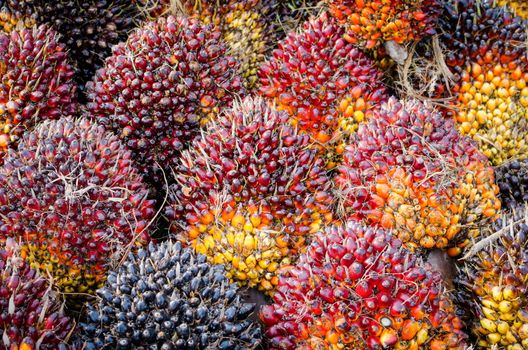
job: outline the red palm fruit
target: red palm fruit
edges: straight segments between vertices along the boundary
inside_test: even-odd
[[[228,46],[228,52],[240,61],[240,74],[244,79],[244,84],[250,91],[258,86],[257,72],[260,65],[264,60],[267,53],[277,39],[274,30],[274,24],[271,18],[274,0],[182,0],[184,13],[205,23],[212,23],[222,32],[222,36]]]
[[[0,170],[0,242],[12,237],[22,242],[21,254],[35,268],[52,277],[56,288],[63,293],[92,293],[104,283],[108,267],[125,249],[148,240],[148,224],[155,214],[152,201],[146,200],[147,188],[134,166],[131,153],[122,145],[117,137],[85,119],[73,119],[68,117],[53,121],[43,122],[31,132],[24,135],[15,151],[10,149]]]
[[[293,127],[286,123],[288,114],[274,110],[261,98],[247,98],[224,113],[218,120],[210,124],[200,137],[196,138],[189,150],[183,152],[180,165],[174,171],[175,184],[170,189],[169,203],[164,214],[172,221],[172,230],[181,241],[191,243],[197,251],[209,257],[210,261],[226,265],[226,272],[230,278],[244,284],[270,291],[276,283],[275,273],[280,266],[288,264],[295,253],[304,247],[307,237],[332,219],[331,206],[333,202],[329,192],[329,180],[322,160],[317,157],[315,150],[308,148],[308,137],[297,133]]]
[[[449,296],[442,286],[442,277],[429,266],[403,247],[401,242],[382,229],[367,227],[355,222],[350,222],[341,227],[329,227],[316,234],[306,252],[300,255],[298,262],[291,267],[280,272],[278,286],[273,298],[273,304],[262,307],[260,313],[261,319],[267,328],[266,333],[269,340],[270,349],[349,349],[353,350],[390,348],[399,349],[428,349],[432,343],[442,345],[444,349],[465,349],[466,336],[461,329],[462,325],[455,312]],[[354,264],[361,265],[361,272],[358,276],[356,267],[351,275],[349,266],[343,265],[343,256],[348,255],[356,256],[360,250],[365,258],[355,259]],[[346,271],[344,280],[324,273],[328,265],[337,271],[341,266]],[[319,311],[313,312],[315,306]]]
[[[40,349],[44,350],[67,349],[66,342],[75,326],[75,322],[65,315],[61,306],[55,295],[51,290],[49,281],[34,270],[18,255],[17,248],[12,239],[0,248],[0,331],[3,335],[0,339],[0,350],[7,350],[17,349],[24,350]]]
[[[456,129],[453,120],[444,118],[440,113],[417,101],[400,102],[392,98],[377,114],[359,128],[345,152],[344,163],[339,169],[339,174],[336,179],[338,195],[341,199],[342,211],[347,218],[358,218],[393,231],[396,236],[412,249],[455,246],[462,246],[468,243],[467,238],[477,232],[470,228],[482,219],[495,218],[500,205],[497,195],[499,189],[494,183],[493,169],[469,138],[461,136]]]
[[[76,87],[72,79],[74,72],[68,61],[68,56],[64,46],[58,42],[58,34],[47,26],[42,26],[29,29],[12,30],[10,34],[0,33],[0,163],[7,149],[14,147],[25,131],[33,128],[35,124],[47,119],[56,119],[63,115],[67,115],[75,112],[77,108],[76,95]]]
[[[328,167],[332,168],[341,161],[334,156],[341,153],[344,140],[357,130],[357,125],[368,118],[378,107],[379,103],[387,99],[387,92],[381,80],[382,74],[368,57],[352,45],[342,39],[344,31],[335,21],[324,14],[305,23],[301,32],[289,34],[279,45],[278,49],[273,51],[273,57],[261,67],[259,74],[262,86],[260,90],[261,95],[275,102],[279,110],[286,110],[291,118],[291,123],[304,133],[308,134],[313,141],[321,145],[321,151],[328,154]]]
[[[126,40],[128,33],[142,18],[136,7],[128,0],[93,0],[85,1],[63,0],[50,1],[46,0],[3,0],[10,12],[23,15],[24,17],[33,19],[36,23],[49,25],[60,34],[59,41],[66,45],[75,64],[76,72],[76,79],[81,89],[84,90],[84,84],[91,79],[97,68],[101,67],[103,61],[111,52],[111,47],[121,41]]]
[[[325,0],[330,9],[330,13],[344,25],[347,31],[345,38],[350,42],[366,49],[376,48],[385,42],[393,41],[400,45],[418,41],[425,36],[434,34],[437,21],[442,8],[442,1],[436,0]]]
[[[503,212],[503,216],[492,225],[482,226],[482,239],[477,241],[466,252],[465,258],[459,265],[457,280],[461,296],[470,311],[470,328],[478,340],[477,345],[484,349],[502,348],[507,349],[523,349],[528,348],[528,241],[528,210],[526,206],[522,206],[511,212]]]
[[[162,182],[159,165],[166,171],[176,162],[179,153],[198,132],[200,125],[215,117],[218,112],[231,103],[234,95],[245,93],[237,74],[238,64],[234,58],[225,55],[227,47],[220,37],[221,33],[195,19],[169,17],[146,24],[132,33],[127,41],[114,47],[112,56],[107,59],[104,67],[98,71],[93,81],[87,84],[88,100],[87,108],[97,121],[116,133],[131,150],[141,169],[153,183]]]

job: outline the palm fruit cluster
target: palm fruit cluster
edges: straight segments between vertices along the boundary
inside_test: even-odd
[[[528,3],[523,0],[498,0],[496,5],[503,6],[508,6],[515,14],[516,15],[521,17],[525,19],[528,19]]]
[[[9,33],[14,29],[27,28],[33,27],[36,23],[35,19],[22,13],[15,11],[10,10],[5,3],[5,0],[0,0],[0,32]]]
[[[374,117],[362,125],[345,150],[344,161],[336,178],[336,186],[344,215],[349,218],[360,219],[390,230],[410,248],[431,248],[461,247],[469,243],[468,238],[477,232],[471,227],[483,219],[496,217],[501,202],[497,199],[498,188],[494,183],[493,167],[489,166],[486,158],[468,137],[461,136],[456,129],[452,119],[446,119],[437,111],[418,101],[401,101],[391,98]],[[460,254],[459,249],[453,248],[451,254]]]
[[[171,11],[171,0],[132,0],[132,3],[134,3],[142,14],[142,17],[149,19],[154,19],[164,15]]]
[[[200,127],[231,103],[235,95],[244,94],[241,78],[237,75],[239,64],[233,57],[226,55],[227,46],[221,39],[221,33],[209,25],[200,24],[199,20],[169,16],[146,24],[132,33],[126,42],[115,46],[112,55],[107,59],[104,67],[98,71],[93,81],[87,83],[88,99],[87,109],[97,121],[116,133],[132,151],[142,173],[147,174],[153,183],[163,182],[161,170],[168,172],[168,167],[175,164],[180,151],[197,134]]]
[[[525,43],[527,39],[526,28],[528,22],[514,16],[506,7],[494,7],[492,0],[481,1],[465,0],[452,5],[447,5],[441,20],[441,25],[444,33],[442,41],[446,51],[446,62],[456,76],[456,84],[453,89],[455,98],[451,106],[453,110],[449,113],[456,119],[460,132],[471,137],[478,142],[479,147],[495,166],[511,158],[525,157],[528,150],[527,120],[528,116],[528,58]]]
[[[228,52],[240,61],[240,74],[244,79],[244,84],[248,90],[254,89],[258,81],[257,74],[258,68],[264,60],[274,38],[273,24],[270,17],[273,1],[267,0],[183,0],[183,11],[190,16],[199,19],[206,24],[213,24],[222,32],[222,36],[229,48]]]
[[[191,243],[198,252],[208,256],[211,262],[226,265],[227,276],[243,285],[256,286],[265,291],[270,291],[277,282],[276,272],[279,267],[290,263],[290,257],[305,245],[306,236],[317,231],[321,225],[332,220],[332,200],[329,188],[329,180],[322,160],[316,156],[315,150],[308,148],[309,141],[307,136],[298,134],[294,128],[287,124],[287,113],[272,110],[262,98],[248,98],[227,111],[206,129],[189,150],[183,152],[180,165],[174,170],[176,183],[172,188],[165,214],[172,222],[172,230],[180,240]]]
[[[261,95],[273,101],[279,110],[286,110],[291,118],[290,122],[301,131],[309,135],[312,141],[319,145],[327,161],[328,168],[332,168],[339,164],[344,145],[350,135],[356,131],[358,124],[368,119],[379,104],[387,99],[387,91],[382,81],[382,74],[365,54],[343,39],[344,30],[332,19],[323,14],[318,18],[314,18],[304,24],[302,32],[290,33],[285,40],[281,41],[270,59],[262,65],[259,74],[262,86],[260,90]]]
[[[64,114],[74,113],[77,108],[76,95],[76,85],[73,80],[74,71],[68,60],[68,56],[64,46],[58,42],[58,34],[47,26],[40,26],[27,29],[13,30],[10,34],[0,33],[0,162],[8,148],[15,146],[21,136],[38,122],[49,119],[55,119]]]
[[[0,340],[0,350],[33,350],[37,349],[46,350],[63,350],[67,348],[65,343],[73,330],[74,326],[74,321],[64,314],[63,309],[58,301],[50,290],[49,281],[40,275],[33,269],[18,255],[17,248],[12,239],[0,247],[0,332],[2,336]]]
[[[119,141],[117,137],[85,119],[75,119],[69,117],[43,122],[31,132],[24,135],[16,150],[9,150],[5,158],[5,163],[0,169],[0,242],[11,237],[22,242],[21,255],[28,260],[32,267],[53,278],[55,287],[62,293],[73,294],[82,293],[93,294],[104,282],[107,270],[115,254],[128,247],[148,240],[148,225],[154,214],[153,202],[144,198],[148,195],[146,186],[133,166],[131,154]]]
[[[528,209],[524,207],[514,212],[506,213],[492,225],[482,227],[482,240],[477,242],[466,255],[459,269],[458,281],[461,293],[469,304],[472,315],[471,322],[468,326],[478,338],[478,346],[485,349],[497,349],[520,350],[528,348],[528,251],[527,247],[528,229]]]
[[[350,222],[342,227],[329,227],[317,234],[309,247],[294,266],[281,272],[279,284],[273,298],[273,304],[261,308],[260,316],[265,325],[270,349],[348,349],[352,350],[369,349],[467,349],[461,321],[457,316],[452,303],[443,287],[440,274],[403,247],[401,242],[382,229],[367,227],[355,222]]]
[[[392,41],[398,44],[404,44],[418,41],[425,36],[434,34],[436,25],[442,8],[442,0],[324,0],[329,6],[330,13],[344,25],[347,31],[345,38],[351,43],[367,49],[373,49],[387,42]]]
[[[45,0],[5,0],[7,8],[12,12],[22,14],[26,17],[33,18],[37,23],[51,25],[57,32],[61,33],[60,39],[67,47],[73,60],[75,61],[77,70],[77,79],[82,89],[85,82],[91,79],[96,69],[102,65],[104,57],[110,54],[112,46],[125,39],[128,33],[135,25],[138,18],[137,7],[127,0],[90,0],[86,1],[66,0],[49,1]]]
[[[508,209],[513,209],[517,208],[525,203],[528,203],[528,159],[522,160],[514,160],[504,163],[500,166],[495,168],[495,173],[496,181],[500,189],[500,198],[502,203],[502,207]]]
[[[151,245],[146,249],[139,250],[137,254],[129,254],[128,258],[118,270],[110,273],[105,286],[97,291],[100,298],[96,306],[88,305],[87,320],[80,324],[81,332],[81,340],[85,340],[86,350],[105,349],[204,349],[216,350],[255,349],[261,341],[261,329],[257,323],[248,319],[249,315],[253,313],[254,305],[241,301],[237,285],[229,283],[223,272],[223,266],[208,264],[205,256],[196,254],[188,248],[183,248],[181,243],[165,242],[156,247]]]

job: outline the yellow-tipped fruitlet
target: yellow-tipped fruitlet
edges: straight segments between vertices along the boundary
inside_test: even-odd
[[[331,14],[344,24],[347,31],[345,38],[350,42],[364,48],[371,49],[391,40],[400,44],[419,41],[423,36],[434,34],[436,25],[441,9],[442,0],[324,0],[329,4]]]
[[[10,9],[4,4],[4,0],[0,0],[0,32],[10,33],[13,29],[30,28],[37,22],[35,20],[31,15],[18,12]]]
[[[272,1],[268,0],[183,0],[183,7],[185,13],[206,23],[212,23],[222,32],[222,36],[229,47],[229,53],[240,61],[240,73],[244,78],[246,88],[251,89],[257,86],[257,69],[265,59],[265,55],[273,43],[275,38],[272,23],[270,19]]]
[[[132,33],[126,42],[114,47],[112,56],[107,59],[105,65],[87,85],[88,97],[88,109],[95,120],[116,133],[131,150],[141,169],[154,184],[164,182],[159,166],[167,173],[170,166],[175,164],[179,153],[198,132],[200,125],[215,117],[222,109],[230,104],[235,95],[244,94],[241,79],[237,74],[239,64],[233,57],[226,55],[227,46],[221,39],[221,33],[209,25],[202,24],[196,19],[170,17],[146,24]]]
[[[525,19],[528,19],[528,3],[524,0],[498,0],[496,5],[502,6],[506,6],[510,8],[516,15],[521,17]]]
[[[273,297],[274,304],[262,307],[260,315],[265,327],[271,350],[317,350],[321,349],[336,350],[394,349],[403,350],[467,350],[461,320],[457,317],[449,296],[443,288],[440,274],[403,247],[401,242],[382,229],[378,229],[351,222],[343,227],[329,227],[317,234],[305,253],[300,256],[296,264],[280,273],[277,290]]]
[[[5,350],[61,350],[68,349],[65,343],[76,324],[65,315],[59,302],[50,288],[49,282],[46,278],[42,277],[34,270],[19,256],[13,240],[9,240],[6,245],[2,244],[0,250],[0,334],[0,349]]]
[[[117,137],[85,119],[62,118],[56,121],[44,121],[30,133],[26,133],[19,143],[17,151],[10,149],[0,170],[0,242],[10,237],[22,242],[21,254],[35,268],[53,277],[54,286],[62,293],[92,293],[104,283],[107,270],[114,257],[126,247],[148,240],[148,225],[154,214],[153,202],[145,200],[147,193],[146,187],[133,165],[131,154],[120,142]]]
[[[341,206],[347,218],[358,218],[390,230],[410,248],[434,248],[459,247],[468,243],[468,235],[478,231],[467,229],[484,218],[495,218],[501,202],[497,198],[498,188],[494,183],[493,169],[469,138],[461,136],[456,129],[453,120],[444,118],[440,113],[418,101],[399,102],[392,97],[367,123],[361,125],[345,151],[344,163],[339,169],[339,174],[336,179],[338,195],[341,199]],[[454,249],[450,252],[455,255],[458,250]]]
[[[335,21],[324,14],[305,23],[302,31],[298,33],[291,33],[279,45],[278,49],[273,51],[273,57],[261,67],[259,74],[262,86],[260,90],[261,95],[275,102],[278,109],[287,111],[290,116],[290,122],[320,146],[322,153],[326,155],[328,168],[332,168],[339,164],[343,146],[349,136],[357,130],[358,124],[368,119],[381,102],[386,100],[388,94],[382,81],[382,74],[367,56],[342,38],[344,31]]]
[[[445,5],[445,10],[440,22],[443,33],[441,37],[447,64],[455,75],[455,85],[452,90],[454,94],[449,115],[454,117],[461,133],[472,137],[478,144],[480,149],[495,166],[513,158],[526,158],[528,153],[528,52],[526,47],[527,35],[526,29],[528,22],[516,17],[506,7],[495,7],[492,0],[463,0]]]
[[[287,113],[272,110],[262,98],[247,98],[241,103],[236,105],[208,127],[204,133],[194,141],[192,147],[183,153],[180,166],[176,168],[174,177],[177,183],[171,188],[170,200],[166,210],[166,216],[173,221],[172,230],[182,242],[191,242],[198,252],[208,256],[211,262],[225,264],[228,276],[244,285],[257,286],[264,290],[271,290],[277,282],[275,274],[280,266],[289,263],[294,253],[303,248],[307,236],[317,231],[322,224],[329,222],[332,218],[330,207],[332,199],[328,190],[330,183],[322,160],[318,158],[315,150],[308,148],[308,137],[297,133],[287,122]]]
[[[18,140],[27,130],[31,130],[36,124],[47,119],[56,119],[63,115],[67,115],[75,112],[77,108],[76,97],[76,86],[73,80],[74,72],[68,61],[68,57],[64,45],[59,43],[57,33],[48,27],[41,26],[30,29],[13,30],[10,34],[0,33],[0,163],[7,149],[15,147]]]
[[[528,209],[523,207],[514,212],[505,213],[502,218],[492,225],[482,228],[481,241],[475,242],[459,269],[458,281],[462,289],[466,293],[465,298],[472,313],[472,324],[468,326],[478,338],[478,346],[487,349],[498,349],[520,350],[528,348]]]

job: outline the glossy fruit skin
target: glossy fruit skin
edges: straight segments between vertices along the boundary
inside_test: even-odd
[[[104,282],[109,265],[125,250],[149,241],[149,226],[154,215],[154,202],[146,199],[149,191],[134,166],[131,154],[114,135],[86,119],[65,117],[58,120],[43,122],[31,132],[25,134],[15,151],[10,149],[0,170],[0,241],[12,238],[21,242],[21,253],[33,268],[53,277],[54,286],[59,292],[66,293],[73,306],[87,294],[93,294]]]
[[[516,209],[520,207],[523,207],[524,203],[528,202],[528,160],[513,160],[502,164],[502,165],[495,168],[495,175],[497,183],[500,189],[500,198],[502,203],[502,207],[506,209]]]
[[[29,29],[34,26],[36,22],[34,18],[30,15],[25,14],[18,11],[14,11],[10,9],[6,6],[5,1],[1,0],[0,3],[0,31],[8,34],[14,29],[26,28]]]
[[[384,348],[405,349],[465,349],[466,336],[462,331],[461,321],[456,315],[448,295],[443,288],[440,275],[402,246],[401,242],[382,229],[364,226],[357,222],[349,222],[341,227],[327,227],[316,235],[307,250],[294,265],[281,271],[277,291],[273,296],[274,304],[260,308],[261,319],[265,325],[270,349],[380,349]]]
[[[276,104],[278,109],[287,111],[290,116],[290,123],[309,136],[327,159],[327,166],[330,170],[340,163],[344,145],[348,142],[347,138],[357,130],[358,124],[368,119],[381,103],[387,100],[388,93],[382,81],[382,73],[366,55],[343,39],[344,31],[335,20],[325,14],[306,22],[300,32],[293,32],[280,42],[272,57],[261,66],[259,74],[261,82],[260,94]]]
[[[333,201],[329,188],[331,184],[322,160],[314,149],[309,148],[309,137],[297,133],[295,129],[287,123],[288,115],[284,112],[274,110],[264,99],[256,97],[246,97],[224,113],[218,120],[210,124],[182,155],[180,164],[174,171],[175,184],[170,188],[169,203],[164,213],[172,222],[171,232],[181,241],[189,243],[200,253],[207,255],[211,262],[225,264],[228,277],[250,287],[256,286],[269,293],[277,282],[275,274],[280,266],[290,263],[295,254],[305,246],[307,238],[318,230],[320,226],[332,220],[332,207]]]
[[[527,39],[526,27],[528,22],[516,16],[506,7],[496,7],[494,2],[486,0],[479,2],[471,0],[465,0],[446,4],[440,23],[443,33],[440,37],[445,53],[446,63],[453,73],[455,83],[450,89],[453,96],[446,116],[455,118],[460,132],[473,138],[478,144],[480,149],[489,159],[493,165],[499,165],[511,159],[524,159],[528,151],[528,134],[527,130],[528,106],[528,57],[524,43]]]
[[[469,243],[468,239],[479,233],[475,226],[480,220],[496,218],[500,203],[497,197],[499,188],[494,184],[493,169],[488,163],[486,158],[469,138],[459,135],[452,119],[445,119],[441,113],[417,101],[400,101],[392,98],[367,123],[360,125],[357,133],[345,151],[345,160],[336,179],[336,195],[340,200],[343,215],[348,218],[364,220],[368,223],[389,229],[411,249],[461,247]]]
[[[506,349],[523,349],[528,347],[528,302],[527,295],[528,257],[527,246],[528,224],[527,207],[524,205],[516,207],[514,211],[504,211],[500,219],[491,225],[481,227],[481,232],[482,241],[474,241],[475,247],[468,250],[464,260],[460,265],[456,282],[465,306],[470,310],[469,327],[477,338],[477,345],[484,349],[491,349],[495,346]]]
[[[434,34],[437,21],[442,8],[442,1],[435,0],[326,0],[331,14],[343,24],[347,30],[346,40],[364,49],[373,49],[389,41],[393,41],[400,45],[418,41],[424,37]]]
[[[235,96],[246,94],[239,77],[236,73],[240,64],[232,57],[226,55],[227,46],[221,39],[221,33],[209,25],[202,24],[196,19],[169,17],[148,23],[131,33],[127,41],[114,47],[112,56],[107,59],[104,68],[100,69],[93,80],[87,84],[89,116],[116,133],[132,152],[142,173],[156,186],[164,183],[163,170],[168,177],[171,166],[176,164],[179,154],[198,133],[200,126],[213,119],[224,108],[229,106]]]
[[[56,294],[50,291],[50,282],[35,270],[31,268],[29,264],[21,258],[14,240],[8,240],[0,249],[0,331],[3,335],[0,340],[0,350],[7,350],[15,349],[28,350],[36,349],[36,344],[40,343],[39,348],[44,350],[67,349],[66,342],[76,323],[65,314]]]
[[[93,77],[96,70],[101,67],[105,57],[110,55],[112,46],[126,39],[129,31],[133,29],[142,18],[136,7],[129,0],[89,0],[85,1],[65,0],[50,1],[44,0],[5,0],[6,6],[11,12],[22,14],[25,18],[31,18],[39,24],[45,24],[50,26],[61,35],[60,40],[68,49],[76,67],[76,80],[81,90],[84,91],[84,84]]]
[[[47,120],[56,119],[63,115],[75,113],[78,107],[76,95],[77,88],[73,80],[74,74],[65,46],[59,42],[59,34],[45,25],[28,29],[24,28],[13,30],[8,34],[0,32],[0,165],[7,149],[14,148],[19,140],[27,130],[31,130],[38,123]]]
[[[152,244],[134,254],[130,253],[124,264],[114,271],[110,272],[107,282],[97,293],[100,298],[96,305],[88,304],[87,317],[80,325],[80,336],[78,340],[85,343],[85,350],[100,349],[210,349],[256,349],[261,342],[261,329],[257,323],[247,318],[253,313],[254,305],[242,302],[237,284],[231,284],[225,276],[222,266],[208,264],[205,256],[194,253],[191,249],[182,247],[181,243],[164,242],[157,246]]]

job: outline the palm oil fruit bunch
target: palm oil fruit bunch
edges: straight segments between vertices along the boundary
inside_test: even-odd
[[[240,60],[240,74],[244,79],[244,84],[248,90],[254,89],[258,82],[257,72],[275,38],[272,22],[270,18],[271,12],[270,0],[183,0],[183,8],[185,13],[192,17],[200,19],[204,23],[213,24],[222,32],[222,36],[229,48],[228,53]]]
[[[5,0],[0,0],[0,32],[9,33],[14,29],[26,28],[30,28],[34,26],[36,22],[34,18],[30,15],[26,15],[26,14],[15,11],[10,10],[5,3]]]
[[[351,43],[365,49],[372,49],[380,46],[386,42],[392,41],[398,44],[405,44],[418,41],[425,36],[434,34],[436,24],[442,8],[442,0],[324,0],[329,5],[330,13],[345,26],[347,31],[345,38]]]
[[[93,81],[87,83],[88,99],[87,109],[95,120],[116,133],[131,150],[143,174],[148,174],[152,183],[163,183],[162,171],[168,172],[168,167],[175,164],[181,150],[198,132],[200,126],[212,119],[225,107],[231,103],[235,95],[244,94],[241,78],[237,75],[239,64],[234,58],[226,55],[227,46],[221,39],[221,33],[209,25],[201,24],[197,19],[178,18],[170,16],[147,24],[131,33],[128,41],[115,46],[112,55],[107,59],[104,67],[98,71]]]
[[[524,203],[528,203],[528,159],[522,160],[513,160],[506,162],[495,168],[495,173],[496,181],[500,189],[500,198],[502,203],[502,207],[506,209],[513,209],[523,205]]]
[[[74,71],[68,60],[68,56],[65,47],[58,42],[58,34],[47,26],[40,26],[29,29],[12,30],[10,34],[0,33],[0,164],[8,148],[13,148],[21,137],[27,130],[31,130],[36,123],[49,119],[56,119],[64,114],[68,115],[75,112],[77,108],[76,95],[76,85],[73,81]]]
[[[261,66],[259,73],[261,84],[260,94],[274,102],[278,109],[287,111],[293,125],[303,132],[309,135],[311,139],[320,149],[327,161],[327,166],[330,170],[340,163],[342,151],[348,137],[356,131],[358,124],[369,118],[378,105],[387,99],[387,91],[382,81],[382,74],[365,54],[343,39],[344,30],[332,19],[323,14],[318,18],[313,18],[304,24],[302,32],[291,33],[278,44],[278,49],[273,51],[273,57]]]
[[[492,225],[482,227],[482,240],[476,242],[466,255],[459,269],[458,280],[461,292],[466,294],[465,299],[469,304],[473,316],[469,327],[478,338],[478,347],[486,349],[499,349],[520,350],[528,348],[528,243],[528,210],[524,207],[516,211],[506,213]]]
[[[275,274],[280,266],[289,264],[291,256],[304,247],[307,235],[317,232],[320,226],[332,220],[332,200],[329,188],[329,180],[322,160],[317,157],[316,151],[308,147],[308,136],[297,134],[295,129],[287,123],[288,114],[271,109],[263,99],[247,97],[210,125],[188,150],[183,152],[180,165],[175,169],[175,184],[171,188],[168,205],[164,213],[172,221],[172,230],[179,240],[190,243],[198,252],[207,256],[211,262],[226,265],[227,277],[249,287],[257,286],[263,291],[270,291],[277,282]]]
[[[519,16],[524,19],[528,19],[528,3],[524,0],[499,0],[496,5],[502,6],[506,6],[510,8],[515,15]]]
[[[456,75],[457,83],[452,90],[455,98],[452,102],[452,111],[448,114],[454,116],[461,134],[470,136],[478,143],[481,150],[495,166],[513,158],[525,158],[528,151],[528,53],[525,43],[527,39],[526,28],[528,22],[516,17],[504,7],[494,7],[491,0],[478,2],[469,0],[463,0],[452,6],[446,5],[446,11],[440,22],[444,32],[442,40],[447,52],[446,62]]]
[[[100,298],[96,306],[88,305],[87,321],[80,323],[81,340],[85,340],[85,350],[106,349],[201,349],[205,350],[254,349],[261,343],[261,329],[257,323],[248,319],[253,312],[255,305],[241,302],[237,284],[231,284],[225,276],[222,266],[208,264],[205,256],[196,254],[188,248],[183,248],[181,243],[165,242],[156,247],[152,245],[145,249],[141,249],[135,254],[129,254],[128,258],[118,270],[110,272],[106,285],[96,292]]]
[[[54,1],[42,0],[5,0],[8,9],[31,16],[40,24],[48,24],[61,34],[60,39],[67,47],[76,65],[77,71],[77,79],[81,88],[87,81],[91,79],[96,69],[102,65],[103,59],[111,53],[111,47],[121,41],[125,40],[129,31],[134,27],[138,18],[137,8],[129,0],[89,0],[85,1],[69,0],[58,0]]]
[[[21,139],[17,150],[9,150],[0,169],[0,241],[11,237],[22,242],[21,254],[28,260],[31,266],[52,277],[55,286],[61,293],[76,294],[93,294],[104,282],[107,270],[113,258],[127,247],[148,241],[148,225],[154,214],[153,202],[145,199],[147,195],[146,186],[133,165],[131,153],[125,149],[117,137],[88,120],[67,117],[54,121],[45,121]],[[76,303],[75,295],[71,295],[72,305]]]
[[[64,314],[62,307],[49,287],[49,281],[43,277],[18,255],[17,248],[13,240],[8,240],[0,249],[0,332],[2,336],[0,340],[0,350],[61,350],[68,349],[65,343],[75,327],[74,321]]]
[[[260,315],[265,327],[270,349],[330,349],[334,350],[343,349],[355,350],[372,349],[466,349],[461,320],[456,315],[451,301],[443,286],[440,274],[403,247],[401,242],[381,228],[367,227],[354,221],[340,227],[328,227],[316,235],[305,253],[300,256],[296,264],[280,273],[279,282],[272,304],[261,308]]]
[[[361,126],[345,150],[344,161],[336,178],[337,195],[341,197],[340,206],[346,218],[366,220],[368,224],[378,225],[391,231],[411,249],[422,248],[439,248],[454,247],[450,252],[454,256],[460,253],[459,248],[469,243],[468,238],[477,232],[473,226],[483,219],[496,217],[501,202],[497,199],[498,188],[494,183],[494,173],[485,156],[480,153],[470,138],[459,135],[452,119],[445,119],[440,113],[418,101],[399,101],[392,97],[374,117]]]

